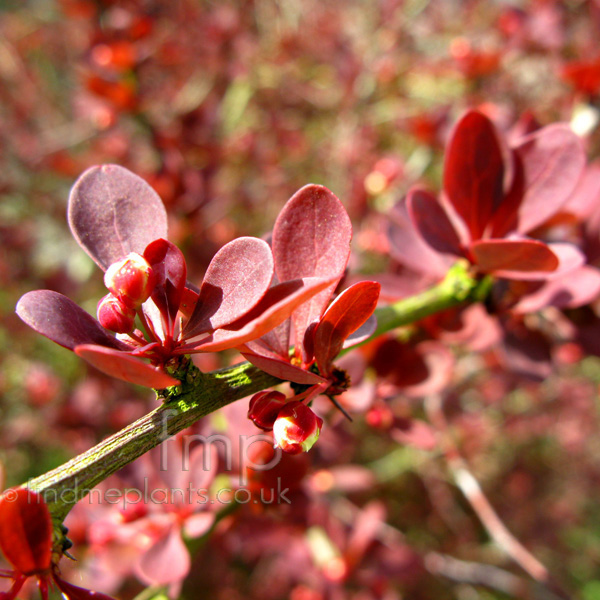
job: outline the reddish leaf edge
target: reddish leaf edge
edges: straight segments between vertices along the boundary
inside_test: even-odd
[[[74,352],[97,369],[106,374],[130,383],[156,389],[161,389],[180,384],[180,381],[174,378],[157,368],[152,366],[138,358],[127,353],[91,344],[85,344],[74,347]]]

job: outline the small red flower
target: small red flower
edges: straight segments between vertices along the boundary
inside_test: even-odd
[[[298,454],[302,452],[307,452],[312,447],[319,437],[323,422],[309,407],[299,401],[293,401],[288,403],[285,407],[281,409],[273,426],[273,432],[275,443],[275,447],[279,447],[285,452],[292,454]]]
[[[125,305],[136,310],[149,298],[153,291],[156,283],[156,278],[151,266],[145,258],[139,254],[132,252],[122,259],[111,264],[106,271],[104,277],[104,282],[109,291]]]
[[[266,431],[270,431],[279,413],[286,403],[287,399],[283,393],[276,391],[263,391],[252,396],[249,406],[248,417],[257,427]]]
[[[98,320],[103,327],[108,330],[117,333],[128,333],[133,330],[136,314],[135,309],[127,306],[112,294],[108,294],[99,301],[97,309],[97,316]]]

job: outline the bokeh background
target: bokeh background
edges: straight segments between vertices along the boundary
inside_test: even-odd
[[[77,357],[32,332],[13,313],[18,298],[30,289],[49,288],[66,294],[93,313],[103,291],[101,275],[71,238],[65,216],[69,188],[80,173],[94,164],[117,163],[144,177],[164,199],[170,217],[170,236],[185,252],[192,281],[199,278],[219,246],[239,235],[267,235],[286,198],[307,182],[324,184],[342,200],[355,223],[351,272],[360,277],[392,270],[386,231],[387,213],[411,185],[420,182],[439,190],[445,138],[454,121],[467,107],[479,107],[504,128],[517,123],[567,121],[584,139],[590,160],[598,156],[600,2],[589,0],[488,1],[430,0],[220,0],[0,0],[0,453],[4,487],[15,485],[58,465],[155,407],[152,395],[87,368]],[[239,507],[221,511],[211,533],[183,536],[192,556],[191,576],[172,582],[154,582],[134,564],[134,556],[150,544],[159,525],[125,528],[141,515],[124,517],[106,507],[81,507],[69,518],[78,564],[69,566],[81,581],[123,599],[165,597],[235,599],[451,599],[554,598],[552,592],[536,584],[493,541],[459,491],[425,410],[419,376],[427,350],[400,341],[362,351],[358,372],[376,353],[395,357],[374,379],[369,370],[346,405],[355,418],[351,424],[333,412],[320,442],[311,453],[284,467],[298,495],[292,507]],[[476,352],[457,343],[432,349],[448,369],[441,389],[450,435],[506,527],[545,565],[562,586],[585,600],[600,599],[600,460],[597,344],[563,343],[559,336],[542,344],[536,357],[509,362],[493,347]],[[213,417],[205,427],[233,432],[243,431],[244,406]],[[199,365],[206,371],[229,363],[235,355],[200,357]],[[129,472],[118,483],[132,486]]]

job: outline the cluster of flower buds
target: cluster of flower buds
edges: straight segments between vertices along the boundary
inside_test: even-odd
[[[251,398],[247,417],[258,427],[266,431],[273,431],[275,446],[290,454],[297,454],[309,451],[319,437],[323,422],[311,409],[302,402],[297,400],[292,400],[288,402],[286,397],[283,393],[276,391],[264,391],[256,394]]]
[[[103,297],[98,304],[97,311],[98,320],[107,330],[119,333],[130,333],[133,328],[137,309],[148,299],[154,290],[156,279],[152,268],[142,255],[135,253],[131,253],[123,259],[112,264],[107,270],[104,277],[104,282],[110,293]]]

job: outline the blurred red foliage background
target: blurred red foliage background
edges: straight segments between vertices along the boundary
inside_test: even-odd
[[[28,329],[13,313],[18,297],[33,288],[61,291],[93,313],[103,280],[69,236],[64,213],[69,189],[78,174],[94,164],[117,163],[144,177],[162,197],[169,215],[170,239],[185,251],[191,279],[198,281],[219,246],[240,235],[267,235],[287,198],[308,181],[325,185],[343,201],[355,227],[350,276],[406,275],[408,269],[390,257],[389,212],[414,183],[440,190],[444,147],[450,128],[467,108],[478,108],[502,130],[516,135],[553,122],[567,122],[582,139],[591,162],[599,155],[600,3],[594,0],[527,0],[519,2],[396,0],[301,1],[3,0],[0,9],[0,451],[5,488],[57,466],[152,409],[156,402],[145,390],[109,379]],[[77,573],[84,585],[126,599],[164,597],[234,599],[484,599],[557,597],[537,585],[495,544],[457,487],[442,438],[450,437],[505,525],[567,589],[585,600],[600,598],[600,513],[595,496],[600,479],[598,298],[580,308],[549,307],[490,325],[481,306],[463,314],[445,313],[371,344],[343,359],[356,384],[340,399],[355,421],[349,423],[326,403],[318,407],[329,422],[310,454],[287,458],[262,476],[289,486],[293,503],[215,503],[192,515],[185,507],[135,506],[139,513],[82,501],[66,520],[78,562],[62,567]],[[565,218],[554,226],[582,241],[591,265],[598,262],[598,176],[586,189],[590,205],[587,221]],[[246,401],[207,417],[194,432],[253,432],[246,418]],[[148,455],[109,481],[106,487],[137,488],[145,476],[161,487],[153,458]],[[231,474],[218,466],[204,482],[213,491],[231,487]],[[238,359],[234,353],[196,358],[202,370],[212,370]],[[397,279],[405,292],[420,288],[414,278]],[[250,478],[253,495],[273,482]],[[441,422],[431,397],[442,398],[445,420]],[[171,573],[159,573],[163,561],[173,561]],[[389,283],[389,298],[403,295]]]

